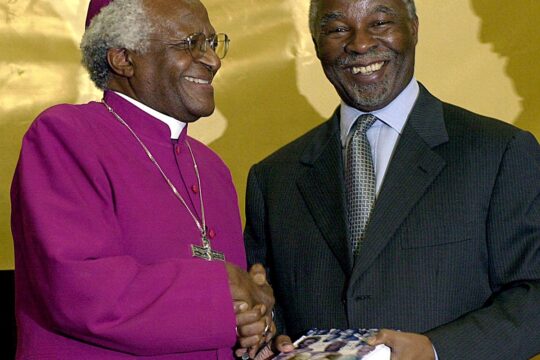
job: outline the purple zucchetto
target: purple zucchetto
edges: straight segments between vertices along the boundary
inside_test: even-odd
[[[103,8],[110,4],[113,0],[91,0],[89,4],[85,25],[85,28],[88,28],[92,20],[101,10]]]

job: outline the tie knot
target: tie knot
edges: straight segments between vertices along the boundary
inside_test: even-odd
[[[356,121],[357,125],[356,124],[357,131],[361,132],[366,133],[371,126],[376,122],[377,118],[377,117],[372,114],[363,114],[358,117]]]

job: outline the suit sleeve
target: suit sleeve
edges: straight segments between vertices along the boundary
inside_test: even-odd
[[[15,243],[17,270],[20,274],[24,295],[18,302],[24,305],[25,316],[34,316],[48,329],[74,339],[116,351],[142,356],[178,353],[232,347],[235,341],[235,320],[225,265],[220,262],[208,262],[174,257],[153,263],[141,263],[124,249],[121,241],[122,231],[116,220],[112,203],[114,192],[107,184],[107,176],[93,152],[91,140],[80,144],[81,137],[66,129],[66,122],[50,119],[33,125],[25,137],[12,188],[12,225]]]
[[[268,279],[272,284],[272,274],[270,270],[268,251],[270,244],[267,244],[266,227],[266,222],[265,199],[262,187],[257,176],[257,166],[253,166],[249,171],[246,198],[246,224],[244,234],[244,239],[248,263],[248,267],[254,264],[259,263],[263,264],[266,270]],[[283,317],[283,312],[279,303],[279,299],[276,298],[276,302],[274,307],[275,315],[275,321],[277,328],[278,334],[286,334],[285,323]]]
[[[455,321],[427,332],[435,347],[441,360],[454,359],[527,359],[540,352],[539,326],[540,322],[540,148],[533,136],[528,133],[520,132],[510,141],[500,164],[499,172],[493,190],[486,225],[490,283],[493,295],[482,308],[465,315]]]
[[[252,167],[249,172],[246,195],[246,224],[244,234],[244,239],[248,264],[250,266],[256,263],[261,263],[268,269],[266,254],[265,217],[265,206],[263,193],[257,178],[255,167]]]

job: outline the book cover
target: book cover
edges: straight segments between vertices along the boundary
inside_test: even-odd
[[[377,333],[378,329],[348,329],[344,330],[336,329],[311,329],[294,343],[296,349],[292,352],[279,354],[276,359],[282,360],[305,360],[309,359],[348,360],[390,360],[391,352],[387,346],[383,345],[379,345],[374,347],[367,344],[366,340]]]

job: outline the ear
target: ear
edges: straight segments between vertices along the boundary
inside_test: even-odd
[[[319,53],[319,49],[318,44],[314,37],[312,37],[312,40],[315,48],[316,54],[318,59],[320,59]]]
[[[414,40],[415,46],[418,42],[418,35],[419,25],[419,21],[418,17],[415,17],[411,22],[411,29]]]
[[[114,73],[122,77],[131,78],[134,74],[134,68],[132,60],[131,54],[129,50],[116,48],[112,48],[107,50],[107,58],[109,65]]]

